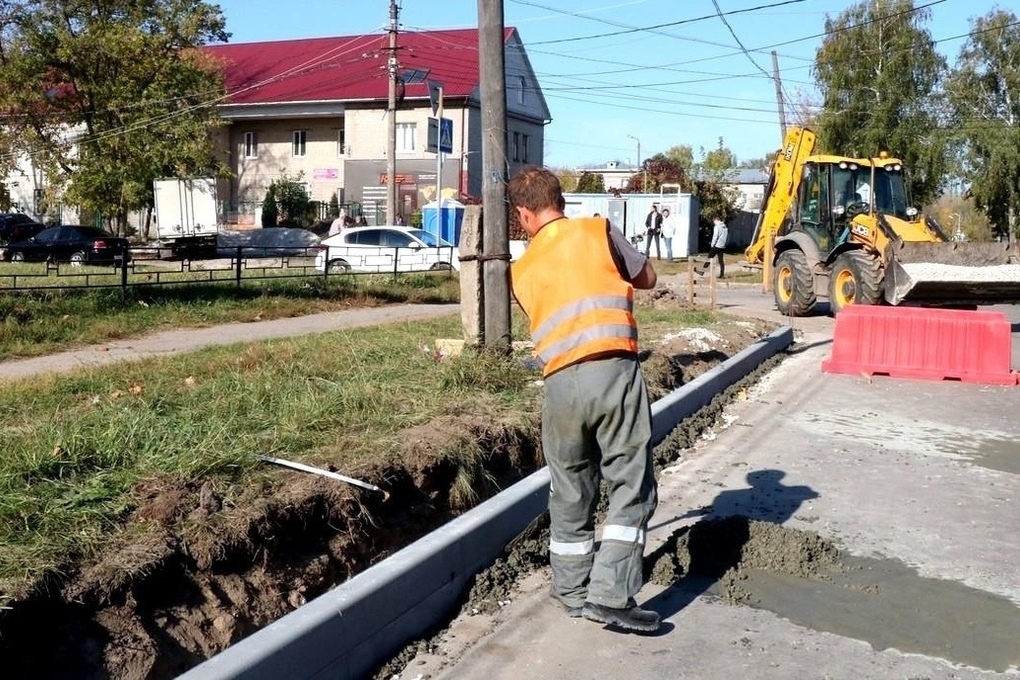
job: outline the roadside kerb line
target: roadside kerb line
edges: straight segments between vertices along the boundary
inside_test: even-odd
[[[457,603],[471,578],[501,555],[505,547],[547,508],[549,480],[548,468],[543,468],[370,568],[242,640],[179,677],[183,680],[258,679],[280,677],[316,680],[361,678],[386,660],[408,642],[441,622]],[[653,444],[661,442],[681,420],[711,402],[715,396],[753,371],[756,367],[793,343],[793,329],[785,326],[652,405]]]

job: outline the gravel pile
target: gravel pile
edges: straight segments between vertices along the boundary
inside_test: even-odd
[[[901,263],[902,270],[914,281],[944,281],[967,282],[989,282],[1010,281],[1020,283],[1020,264],[997,265],[991,266],[963,266],[924,262],[922,263]]]

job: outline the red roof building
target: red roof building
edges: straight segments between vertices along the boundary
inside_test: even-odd
[[[314,200],[329,201],[335,192],[341,202],[355,204],[377,223],[390,221],[385,215],[388,78],[388,34],[215,45],[202,48],[222,63],[227,93],[218,107],[226,125],[219,140],[235,178],[220,190],[241,223],[253,220],[270,183],[284,174],[292,176],[300,174]],[[436,197],[436,155],[427,150],[428,117],[433,116],[427,82],[439,82],[443,89],[444,117],[453,120],[452,153],[444,154],[441,182],[443,198],[481,195],[481,119],[477,29],[402,32],[398,35],[397,150],[398,213],[405,219]],[[544,126],[552,118],[516,29],[506,28],[504,46],[506,70],[508,167],[510,174],[523,164],[542,164]]]

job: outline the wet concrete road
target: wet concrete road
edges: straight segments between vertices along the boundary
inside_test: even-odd
[[[648,551],[706,518],[736,514],[780,524],[799,535],[815,532],[858,562],[847,578],[807,578],[760,571],[744,582],[751,603],[737,604],[717,593],[717,583],[687,579],[670,588],[647,585],[638,600],[661,613],[666,624],[657,636],[622,634],[584,620],[570,619],[548,601],[548,571],[536,573],[498,615],[460,617],[440,639],[435,654],[422,654],[401,672],[399,678],[748,678],[1020,678],[1020,388],[824,374],[819,367],[831,350],[831,318],[794,320],[802,334],[797,351],[726,410],[716,429],[660,477],[660,507],[651,524]],[[723,310],[768,317],[771,300],[745,285],[718,296]],[[1004,308],[1018,331],[1018,308]]]

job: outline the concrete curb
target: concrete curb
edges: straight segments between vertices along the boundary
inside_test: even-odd
[[[283,617],[180,676],[181,680],[255,679],[278,677],[315,679],[360,678],[408,642],[439,623],[457,603],[470,579],[502,554],[504,547],[546,509],[549,481],[548,468],[544,468],[346,582]],[[652,405],[653,443],[660,443],[678,422],[710,402],[718,394],[794,342],[792,328],[784,327]]]

